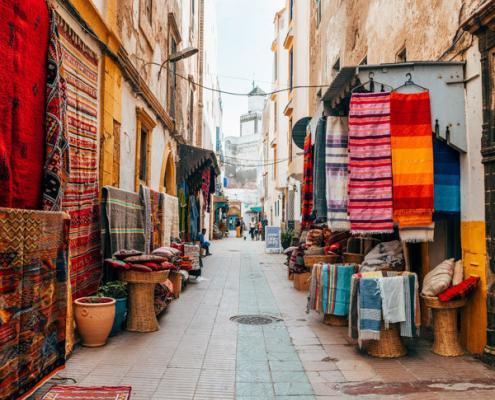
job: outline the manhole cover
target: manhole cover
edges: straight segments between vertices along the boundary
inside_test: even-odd
[[[282,319],[272,316],[262,315],[237,315],[239,316],[234,316],[230,318],[231,321],[236,322],[240,324],[251,325],[266,325],[271,323],[276,322],[282,321]]]

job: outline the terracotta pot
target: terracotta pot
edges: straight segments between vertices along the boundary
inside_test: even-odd
[[[82,345],[89,347],[96,347],[103,346],[106,342],[112,328],[115,316],[115,308],[116,300],[108,297],[83,297],[75,300],[74,305],[74,315],[77,327],[82,339]]]

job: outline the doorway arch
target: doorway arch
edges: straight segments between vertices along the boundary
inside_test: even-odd
[[[164,156],[162,164],[162,170],[160,184],[160,191],[164,192],[170,195],[177,196],[176,171],[176,167],[173,153],[170,144],[168,144]]]

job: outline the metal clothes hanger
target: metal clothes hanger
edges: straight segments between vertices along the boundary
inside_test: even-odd
[[[392,90],[395,91],[396,91],[404,87],[407,87],[414,86],[423,90],[429,92],[429,89],[418,84],[413,81],[411,73],[406,73],[406,77],[407,79],[404,84]]]
[[[381,86],[381,90],[379,91],[384,92],[385,90],[385,86],[386,86],[392,90],[393,88],[392,86],[374,80],[374,74],[371,70],[369,73],[369,80],[355,87],[351,90],[351,93],[353,93],[358,89],[363,88],[367,85],[369,84],[369,92],[374,92],[375,90],[375,84],[380,84]]]

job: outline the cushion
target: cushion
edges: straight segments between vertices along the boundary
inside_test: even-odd
[[[132,264],[131,266],[131,270],[139,272],[152,272],[152,269],[144,265],[138,264]]]
[[[456,286],[462,282],[464,278],[464,274],[462,260],[459,260],[455,262],[453,277],[452,282],[452,286]]]
[[[121,250],[119,251],[115,252],[113,256],[118,259],[121,260],[123,260],[127,258],[128,257],[141,255],[144,253],[143,252],[136,250]]]
[[[451,286],[454,268],[454,258],[445,260],[428,273],[424,278],[423,282],[422,295],[433,297],[444,291]]]
[[[131,266],[127,263],[123,261],[119,260],[111,259],[105,259],[104,262],[106,266],[111,267],[117,269],[121,269],[125,270],[130,269]]]
[[[152,262],[161,263],[165,261],[167,261],[167,259],[163,257],[155,255],[141,255],[137,256],[127,257],[125,260],[126,263],[137,264],[143,264],[148,262]]]
[[[449,301],[456,300],[468,297],[472,293],[474,292],[476,288],[480,278],[478,277],[471,276],[459,284],[451,287],[439,294],[438,295],[439,300],[443,302],[447,302]]]
[[[175,255],[175,253],[171,248],[167,247],[162,247],[155,249],[152,253],[153,255],[157,255],[169,258]]]

